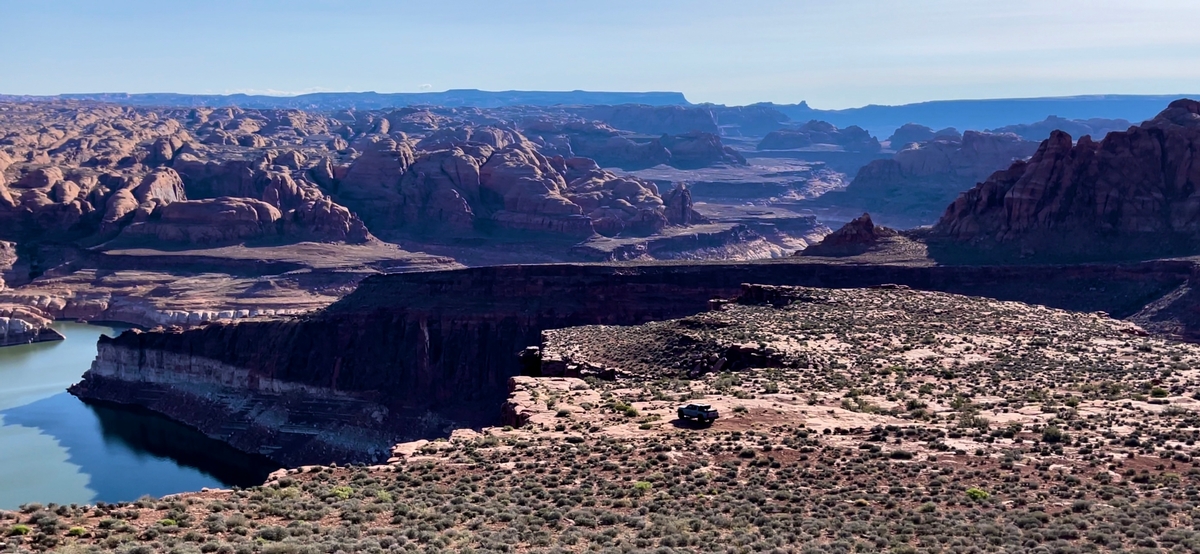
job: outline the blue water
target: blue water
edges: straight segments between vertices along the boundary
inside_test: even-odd
[[[67,339],[63,341],[0,348],[0,509],[12,509],[29,502],[69,504],[135,500],[144,495],[158,496],[210,487],[245,486],[261,482],[272,466],[259,458],[245,456],[190,429],[152,414],[111,406],[86,404],[65,391],[67,387],[80,379],[95,357],[97,339],[101,334],[112,335],[123,330],[113,327],[61,322],[54,325]]]

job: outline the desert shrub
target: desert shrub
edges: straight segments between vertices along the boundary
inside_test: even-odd
[[[1058,427],[1052,425],[1045,428],[1042,433],[1042,440],[1047,443],[1054,443],[1065,442],[1067,439],[1067,434]]]
[[[271,541],[281,541],[289,535],[289,534],[286,528],[276,526],[268,526],[256,531],[255,536],[264,540]]]
[[[986,499],[990,497],[990,494],[986,491],[977,487],[972,487],[966,490],[966,494],[970,499],[978,501]]]
[[[7,532],[7,535],[12,536],[21,536],[28,535],[33,530],[27,525],[22,524],[18,524],[10,527]]]

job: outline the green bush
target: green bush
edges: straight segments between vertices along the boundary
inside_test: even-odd
[[[1042,440],[1047,443],[1052,443],[1065,442],[1067,439],[1067,434],[1059,428],[1055,426],[1047,426],[1043,431],[1042,436]]]
[[[33,530],[27,525],[22,524],[14,525],[8,529],[7,535],[12,536],[23,536],[28,534]]]
[[[980,500],[984,500],[990,497],[990,494],[986,491],[977,487],[973,487],[966,490],[966,494],[970,499],[978,501]]]
[[[73,527],[68,530],[68,535],[77,537],[86,534],[86,529],[82,527]]]

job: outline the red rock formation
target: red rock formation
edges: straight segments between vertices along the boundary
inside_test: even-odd
[[[861,168],[847,188],[818,198],[814,203],[871,212],[881,220],[912,226],[932,224],[961,191],[981,181],[995,171],[1008,167],[1015,160],[1026,158],[1036,150],[1037,144],[1010,134],[1001,135],[968,131],[960,138],[942,137],[926,142],[909,145],[889,159],[874,160]]]
[[[667,148],[671,155],[671,165],[678,168],[689,169],[713,166],[717,164],[740,165],[746,165],[746,159],[732,147],[724,146],[716,134],[695,131],[690,133],[679,135],[663,135],[659,140],[662,145]]]
[[[869,214],[865,213],[834,232],[824,237],[822,241],[801,251],[799,255],[808,256],[841,256],[858,254],[879,243],[882,238],[896,236],[897,232],[891,229],[874,224]]]
[[[1066,254],[1100,257],[1117,252],[1146,255],[1178,250],[1195,251],[1194,242],[1200,235],[1200,101],[1177,100],[1155,118],[1125,132],[1110,133],[1100,144],[1085,135],[1075,145],[1068,134],[1055,130],[1028,162],[1018,162],[961,195],[947,210],[934,229],[935,234],[958,241],[1013,247],[1032,254]]]
[[[673,225],[686,225],[706,223],[709,221],[693,209],[693,203],[691,193],[685,184],[680,183],[664,197],[665,213],[668,222]]]
[[[162,168],[147,174],[133,192],[133,195],[139,203],[155,200],[166,203],[182,201],[187,200],[183,182],[178,173],[171,168]]]

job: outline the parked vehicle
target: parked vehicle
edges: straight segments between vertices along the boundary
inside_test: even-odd
[[[706,404],[687,404],[689,405],[679,407],[677,412],[679,419],[697,421],[703,424],[709,424],[719,418],[719,411]]]

